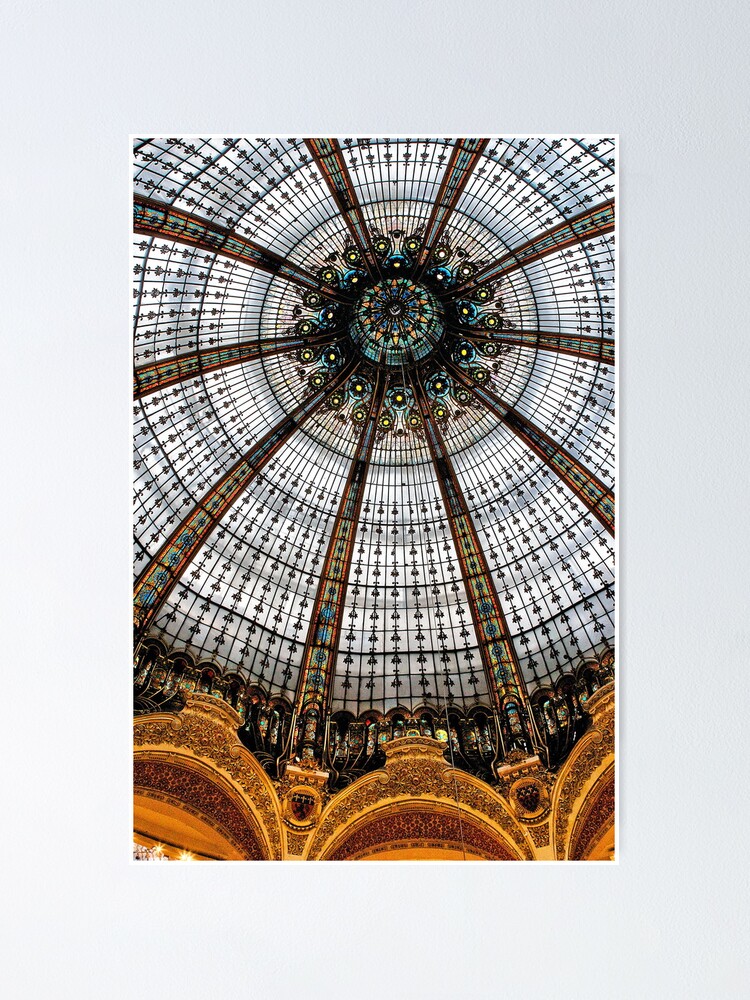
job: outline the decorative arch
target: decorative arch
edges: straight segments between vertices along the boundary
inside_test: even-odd
[[[533,860],[534,853],[523,827],[511,813],[505,801],[484,782],[448,765],[443,757],[444,745],[437,740],[420,736],[400,738],[385,745],[386,767],[359,778],[337,795],[326,807],[304,853],[305,860],[331,860],[344,852],[361,853],[385,848],[389,820],[405,834],[400,843],[409,843],[412,848],[421,841],[426,848],[439,841],[442,829],[444,845],[460,843],[459,824],[470,824],[469,834],[479,857],[490,857],[495,860]],[[353,842],[348,839],[356,833],[358,838]]]
[[[573,859],[570,853],[574,824],[587,808],[587,800],[601,777],[610,772],[614,781],[614,684],[610,682],[596,692],[588,701],[587,708],[592,714],[592,725],[574,746],[571,753],[559,771],[552,802],[552,825],[556,858],[561,859]],[[614,786],[611,800],[612,816],[614,816]],[[602,799],[602,807],[607,800]]]
[[[274,785],[257,760],[240,742],[237,735],[241,717],[226,702],[210,696],[192,694],[183,712],[178,715],[163,713],[137,717],[134,722],[135,763],[152,759],[155,755],[207,777],[207,775],[246,810],[257,830],[265,857],[276,861],[283,856],[281,812]]]
[[[155,753],[145,752],[137,755],[134,764],[134,790],[136,798],[136,824],[138,798],[145,798],[175,807],[164,814],[166,823],[180,830],[185,824],[174,823],[175,812],[191,814],[217,833],[217,846],[227,841],[237,850],[237,857],[228,859],[260,861],[269,859],[268,847],[258,822],[242,796],[214,769],[190,757],[159,752]],[[177,834],[176,841],[186,842]]]
[[[454,805],[426,803],[417,799],[391,803],[375,810],[345,829],[341,836],[317,859],[324,861],[376,859],[387,854],[389,861],[401,855],[405,859],[427,856],[448,856],[487,860],[520,860],[520,856],[497,831],[492,825],[459,809]]]
[[[604,773],[600,775],[586,797],[574,824],[567,853],[568,860],[608,860],[614,845],[615,775],[614,764],[610,764]]]

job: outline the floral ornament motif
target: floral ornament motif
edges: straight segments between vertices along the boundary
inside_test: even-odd
[[[252,756],[241,744],[235,734],[240,717],[224,703],[194,695],[180,717],[170,714],[140,717],[134,720],[134,746],[139,749],[159,748],[165,745],[178,750],[185,748],[199,758],[206,758],[228,774],[243,790],[259,814],[273,857],[281,858],[281,829],[278,820],[277,799],[269,780]]]
[[[408,430],[418,429],[421,423],[411,387],[399,382],[389,388],[385,396],[378,424],[381,435],[392,431],[399,435],[404,433]]]
[[[338,419],[344,423],[348,421],[356,428],[360,429],[364,426],[369,410],[374,384],[373,374],[364,370],[356,373],[347,381],[345,385],[335,390],[326,400],[328,408],[337,412]]]
[[[455,365],[467,373],[477,385],[488,384],[494,375],[498,373],[502,366],[502,357],[515,351],[512,346],[495,342],[476,342],[456,337],[451,342],[451,359]],[[466,405],[471,394],[466,388],[457,390],[456,396],[459,402]]]
[[[350,326],[350,336],[365,356],[377,362],[400,367],[428,356],[439,343],[444,331],[442,307],[436,297],[425,288],[406,278],[390,278],[377,285],[367,289],[358,302]]]
[[[301,304],[295,310],[296,321],[286,335],[307,341],[297,352],[298,376],[305,384],[307,395],[321,390],[350,361],[356,366],[353,376],[343,385],[337,385],[326,398],[326,407],[357,435],[367,419],[377,368],[384,368],[387,386],[377,422],[378,437],[411,433],[423,437],[423,415],[411,385],[418,381],[434,421],[447,422],[472,409],[481,411],[481,405],[467,388],[454,382],[440,358],[452,360],[477,383],[487,382],[502,366],[501,356],[513,348],[489,341],[477,344],[461,336],[462,329],[488,331],[502,325],[496,285],[483,284],[453,301],[451,288],[469,280],[480,268],[463,249],[453,249],[447,237],[436,246],[422,275],[419,264],[422,242],[421,228],[410,234],[398,229],[386,232],[371,227],[369,251],[378,264],[380,279],[375,281],[364,267],[359,247],[350,242],[327,255],[327,265],[319,270],[320,291],[300,290]],[[346,296],[345,301],[333,301],[325,292],[332,288]]]
[[[452,772],[435,741],[416,738],[403,739],[399,746],[392,746],[384,769],[363,776],[332,800],[324,811],[307,853],[308,858],[324,857],[333,846],[336,831],[353,822],[355,817],[398,797],[429,795],[454,805],[457,798],[461,806],[485,817],[499,828],[510,846],[511,841],[521,859],[531,860],[533,855],[522,828],[516,821],[505,800],[492,788],[461,772]]]

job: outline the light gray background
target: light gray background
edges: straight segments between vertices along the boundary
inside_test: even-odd
[[[237,2],[19,3],[6,0],[0,17],[3,141],[0,226],[2,309],[3,626],[4,858],[8,868],[2,977],[11,997],[326,997],[716,998],[741,996],[747,971],[747,815],[748,485],[748,16],[742,2],[394,2]],[[129,444],[129,133],[201,133],[302,134],[620,132],[621,392],[620,865],[616,866],[409,865],[129,865]]]

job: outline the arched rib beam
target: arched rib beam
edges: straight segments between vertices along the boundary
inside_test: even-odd
[[[364,264],[374,282],[379,281],[380,273],[377,261],[372,252],[367,224],[352,181],[339,142],[335,139],[321,138],[319,139],[306,139],[305,143],[333,198],[350,232]]]
[[[134,398],[138,399],[187,379],[235,365],[245,363],[272,354],[284,354],[305,347],[317,347],[334,343],[330,332],[305,337],[267,337],[180,355],[141,366],[134,370]]]
[[[526,701],[525,685],[502,607],[479,539],[441,434],[434,420],[420,380],[412,375],[412,388],[419,407],[430,454],[434,465],[463,578],[471,614],[477,637],[488,686],[496,708],[500,710],[504,698],[509,695]]]
[[[564,448],[512,407],[506,404],[490,390],[477,384],[447,357],[442,356],[446,370],[455,380],[474,393],[477,398],[522,440],[525,445],[537,455],[584,504],[610,534],[614,535],[615,503],[613,494],[600,480],[587,470]]]
[[[347,301],[338,291],[322,284],[315,275],[269,250],[239,236],[230,230],[194,215],[176,209],[164,203],[135,196],[133,207],[134,216],[133,225],[135,233],[153,236],[160,236],[204,250],[234,259],[274,275],[278,274],[291,282],[308,290],[317,291],[331,299]]]
[[[357,525],[359,520],[378,422],[385,391],[385,377],[379,372],[372,394],[368,419],[359,441],[332,530],[309,625],[295,703],[295,708],[301,729],[301,748],[304,756],[315,756],[322,748],[320,725],[329,706],[331,688],[340,638]]]
[[[470,327],[453,325],[449,328],[453,334],[475,344],[496,343],[527,347],[572,356],[603,363],[611,366],[615,366],[615,340],[579,335],[568,336],[537,331],[516,330],[510,329],[489,332],[475,330]]]
[[[139,577],[134,591],[134,619],[138,636],[143,635],[151,624],[169,594],[210,533],[245,490],[249,483],[263,468],[294,431],[318,408],[330,391],[343,383],[353,372],[356,365],[352,362],[320,389],[296,407],[254,445],[220,480],[201,500],[164,544]]]
[[[612,232],[615,227],[615,217],[614,200],[610,200],[584,212],[552,228],[504,255],[495,262],[480,270],[465,282],[446,290],[444,295],[454,297],[480,284],[494,281],[520,268],[554,253],[589,239]]]
[[[489,139],[473,139],[463,138],[456,141],[438,191],[426,228],[416,274],[418,279],[428,265],[432,254],[440,239],[475,167],[488,143]]]

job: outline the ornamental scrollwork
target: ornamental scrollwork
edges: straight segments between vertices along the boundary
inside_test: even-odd
[[[549,845],[550,841],[550,831],[548,822],[543,824],[529,827],[528,831],[536,847],[544,847]]]
[[[180,716],[137,717],[134,722],[134,747],[166,745],[176,749],[185,748],[199,757],[206,758],[232,777],[241,787],[262,818],[265,833],[269,840],[272,858],[281,859],[282,849],[277,806],[272,797],[272,791],[256,772],[256,766],[250,754],[239,742],[235,734],[236,724],[234,720],[237,714],[222,704],[215,702],[208,704],[202,700],[192,699]]]
[[[427,738],[413,737],[397,741],[390,747],[385,769],[364,776],[339,795],[324,814],[307,853],[307,857],[317,857],[331,837],[358,814],[375,806],[402,797],[454,803],[475,811],[490,820],[512,840],[523,858],[532,860],[533,854],[527,841],[518,825],[508,813],[505,806],[492,789],[482,787],[469,776],[449,767],[442,757],[442,746],[436,741]]]
[[[594,773],[606,760],[614,755],[614,704],[613,693],[609,691],[609,696],[600,703],[595,721],[596,728],[587,733],[569,759],[559,779],[561,786],[558,799],[555,805],[555,845],[558,858],[564,857],[567,832],[575,803],[587,782]]]

